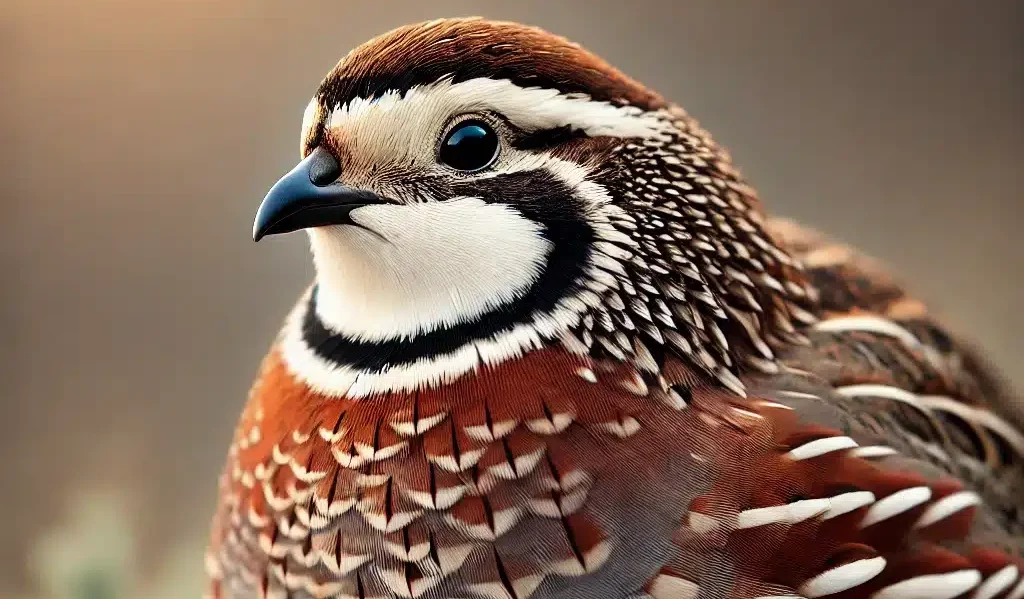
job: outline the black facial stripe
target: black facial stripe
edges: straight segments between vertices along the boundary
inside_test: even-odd
[[[555,128],[531,132],[522,132],[517,139],[513,141],[512,146],[521,150],[541,150],[556,147],[570,141],[588,137],[585,131],[567,126],[563,126]]]
[[[367,371],[379,371],[389,366],[409,365],[417,360],[452,352],[472,341],[490,339],[528,321],[534,312],[550,312],[560,299],[573,292],[580,282],[594,232],[584,219],[582,202],[573,196],[570,189],[552,176],[534,171],[504,175],[456,184],[452,189],[455,195],[478,197],[488,202],[505,203],[519,210],[525,217],[545,225],[543,235],[552,242],[552,248],[542,273],[520,300],[496,309],[475,321],[433,330],[410,339],[379,341],[363,341],[329,331],[316,314],[316,288],[308,304],[303,324],[303,338],[319,357],[336,364]]]

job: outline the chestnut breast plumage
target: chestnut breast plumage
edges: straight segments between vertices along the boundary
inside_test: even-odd
[[[270,190],[256,217],[254,239],[303,229],[310,236],[317,281],[301,296],[262,365],[230,446],[206,559],[211,599],[386,598],[651,599],[806,597],[901,599],[928,597],[1024,598],[1024,441],[1019,404],[975,350],[952,335],[879,266],[852,250],[790,222],[771,218],[724,152],[688,114],[579,46],[535,28],[480,19],[449,19],[399,28],[353,50],[326,76],[303,116],[300,163]]]

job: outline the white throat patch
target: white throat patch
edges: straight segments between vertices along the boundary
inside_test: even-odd
[[[478,198],[459,198],[454,200],[406,205],[373,205],[354,210],[351,218],[372,232],[349,226],[309,229],[320,289],[317,299],[318,316],[329,329],[357,340],[372,341],[407,339],[441,328],[465,323],[521,297],[539,277],[552,244],[542,236],[541,226],[503,204],[488,204]]]
[[[479,320],[522,297],[540,277],[553,247],[540,224],[523,216],[511,205],[486,202],[478,198],[409,198],[402,177],[382,176],[389,168],[444,177],[452,174],[437,162],[437,143],[454,116],[496,113],[527,133],[569,126],[596,137],[653,138],[665,134],[672,125],[661,116],[630,106],[621,106],[547,89],[520,87],[507,80],[475,79],[457,83],[445,80],[372,99],[359,99],[326,110],[311,103],[303,122],[304,136],[317,118],[326,118],[326,126],[347,152],[341,182],[399,200],[399,205],[368,206],[352,211],[352,219],[369,231],[351,226],[318,228],[309,231],[318,275],[317,316],[328,330],[365,343],[405,340],[443,328]],[[514,358],[568,332],[599,299],[594,291],[610,284],[593,260],[614,260],[591,256],[583,267],[586,289],[560,300],[551,310],[534,312],[517,325],[486,338],[469,340],[457,349],[374,371],[362,370],[326,359],[309,346],[302,329],[309,294],[299,302],[283,329],[279,345],[286,363],[293,374],[324,395],[356,397],[435,386],[484,366]],[[518,172],[545,171],[563,183],[586,205],[587,218],[598,241],[630,242],[609,224],[609,216],[620,211],[602,186],[588,178],[593,167],[545,153],[516,148],[506,143],[492,166],[474,177],[483,178]]]

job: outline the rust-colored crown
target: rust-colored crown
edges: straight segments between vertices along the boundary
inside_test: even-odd
[[[626,103],[650,110],[665,107],[665,102],[660,96],[578,45],[541,29],[510,22],[492,21],[478,18],[439,20],[400,27],[366,42],[346,55],[325,78],[316,93],[320,117],[304,141],[304,148],[315,146],[323,133],[322,124],[331,110],[356,98],[371,98],[388,91],[406,92],[413,86],[433,83],[449,76],[454,83],[475,78],[507,79],[520,86],[554,89],[567,94],[584,94],[596,100]]]

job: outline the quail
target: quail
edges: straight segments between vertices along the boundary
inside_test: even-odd
[[[724,151],[685,111],[571,41],[525,25],[474,18],[440,20],[398,28],[352,50],[323,80],[302,117],[301,162],[271,188],[256,214],[253,239],[300,230],[308,234],[316,272],[266,356],[237,426],[221,479],[206,562],[209,597],[217,599],[287,598],[632,599],[750,598],[1024,599],[1024,418],[1015,397],[975,347],[954,334],[874,260],[824,235],[769,215]]]

